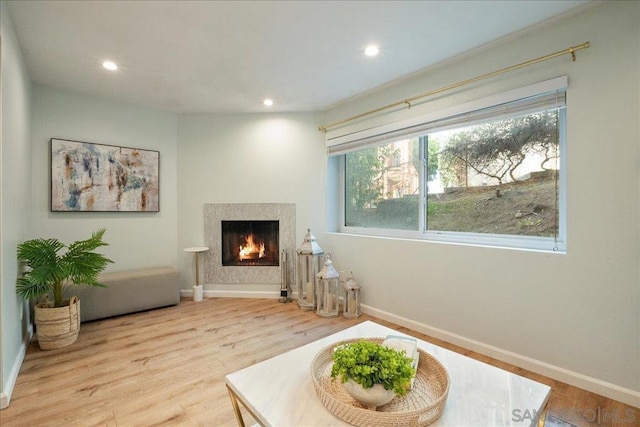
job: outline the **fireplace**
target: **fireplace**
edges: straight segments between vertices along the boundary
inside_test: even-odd
[[[287,252],[289,260],[293,259],[296,248],[296,223],[295,204],[281,203],[225,203],[221,204],[204,204],[205,244],[211,249],[205,253],[204,260],[205,283],[223,287],[236,284],[259,285],[275,285],[274,290],[280,290],[282,268],[281,259],[283,251]],[[294,262],[287,262],[286,269],[290,278],[294,278]],[[253,243],[253,248],[246,251],[240,256],[240,247],[251,247]],[[230,228],[230,235],[223,237],[225,228]],[[265,256],[260,257],[260,248],[263,243]],[[251,244],[246,239],[252,233]]]
[[[223,266],[279,266],[279,220],[221,220],[221,260]]]

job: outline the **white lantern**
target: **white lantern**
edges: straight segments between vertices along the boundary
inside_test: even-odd
[[[343,316],[347,318],[355,318],[360,317],[361,313],[360,290],[361,288],[354,280],[352,273],[347,279],[344,285],[345,290],[344,301],[344,307]]]
[[[297,250],[297,259],[296,282],[298,294],[298,303],[299,307],[307,310],[314,310],[316,306],[315,291],[315,281],[316,275],[320,271],[322,259],[324,252],[317,243],[315,238],[308,228],[302,244]]]
[[[316,276],[316,294],[317,298],[316,309],[316,314],[323,317],[334,317],[339,315],[339,309],[340,291],[339,274],[333,266],[331,256],[328,252],[324,257],[324,264],[323,268]]]

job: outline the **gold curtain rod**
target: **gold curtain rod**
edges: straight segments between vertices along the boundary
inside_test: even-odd
[[[321,126],[318,129],[324,133],[330,128],[388,109],[402,105],[407,105],[407,108],[411,108],[411,102],[421,98],[430,96],[463,86],[508,72],[551,59],[567,54],[571,54],[572,61],[576,62],[576,57],[575,52],[579,50],[589,48],[591,43],[587,41],[581,45],[575,46],[550,54],[533,59],[476,77],[462,81],[408,98],[371,110],[334,122]]]

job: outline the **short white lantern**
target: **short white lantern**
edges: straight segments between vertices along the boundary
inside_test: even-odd
[[[333,266],[331,254],[327,253],[324,257],[324,264],[323,268],[316,276],[316,287],[317,303],[316,314],[322,317],[334,317],[338,316],[339,312],[340,293],[341,289],[339,281],[339,274]]]
[[[352,272],[348,277],[344,285],[345,290],[344,301],[344,307],[343,316],[347,318],[356,318],[361,315],[361,311],[360,292],[361,287],[355,281]]]
[[[308,229],[302,244],[297,250],[296,284],[298,295],[298,303],[299,307],[307,310],[314,310],[316,306],[315,291],[315,279],[320,270],[324,252],[318,244],[310,229]]]

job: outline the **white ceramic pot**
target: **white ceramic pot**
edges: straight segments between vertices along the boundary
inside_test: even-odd
[[[349,380],[342,385],[347,393],[357,401],[369,409],[374,410],[379,406],[382,406],[390,402],[395,396],[395,392],[392,390],[387,390],[380,384],[376,384],[370,388],[365,388],[352,380]]]

